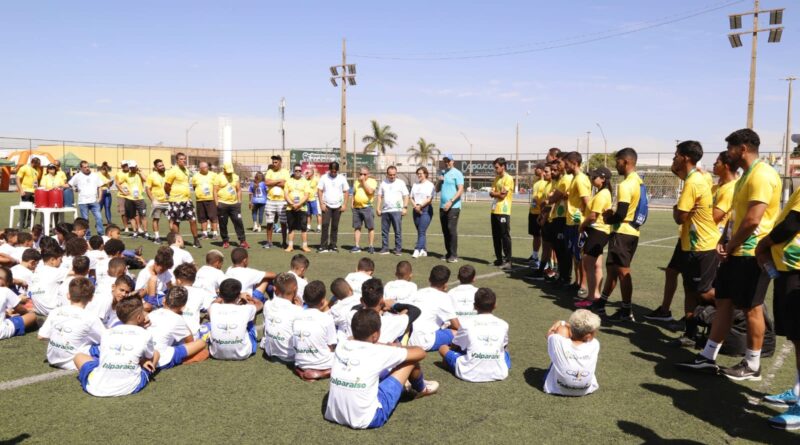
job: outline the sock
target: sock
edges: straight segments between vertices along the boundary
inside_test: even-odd
[[[607,303],[609,296],[604,293],[601,293],[600,299],[596,301],[595,302],[596,306],[600,308],[604,308]]]
[[[307,242],[303,242],[302,245],[302,247],[306,248],[307,246]]]
[[[291,248],[292,246],[293,248],[293,242],[289,241],[291,242],[288,242],[287,247]]]
[[[703,351],[701,353],[702,356],[708,359],[715,361],[718,355],[720,349],[723,343],[717,343],[709,339],[707,341]]]
[[[800,371],[799,369],[796,382],[793,388],[793,392],[795,395],[796,396],[800,396]]]
[[[756,350],[746,349],[745,356],[745,360],[747,364],[750,369],[755,371],[759,370],[760,366],[760,358],[761,350]]]
[[[532,256],[535,261],[538,261],[539,260],[539,256],[538,252],[533,252]]]
[[[419,377],[415,379],[411,378],[409,380],[411,383],[413,389],[419,392],[420,392],[424,391],[426,387],[423,376],[422,372],[420,371]]]

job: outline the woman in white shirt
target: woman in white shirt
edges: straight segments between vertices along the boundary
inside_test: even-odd
[[[426,235],[427,230],[431,222],[433,214],[433,209],[431,204],[435,193],[435,187],[433,183],[428,180],[429,173],[426,167],[422,166],[415,171],[419,181],[412,186],[410,195],[414,206],[413,211],[413,220],[418,232],[417,240],[413,256],[414,258],[427,256]]]

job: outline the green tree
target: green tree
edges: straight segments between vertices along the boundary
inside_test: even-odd
[[[424,138],[420,137],[416,145],[408,148],[407,153],[409,153],[408,160],[425,166],[430,161],[435,164],[440,154],[440,150],[436,148],[435,143],[429,143]]]
[[[396,144],[397,134],[391,131],[391,127],[387,125],[382,126],[375,120],[371,120],[372,130],[373,135],[367,135],[362,138],[362,142],[366,144],[363,153],[371,153],[377,151],[381,154],[385,154],[387,148],[393,148]]]
[[[595,153],[590,156],[588,164],[588,169],[591,170],[601,167],[606,167],[613,170],[615,163],[615,155],[616,151],[608,154]]]

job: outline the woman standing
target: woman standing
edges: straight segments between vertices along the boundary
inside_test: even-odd
[[[102,182],[101,191],[101,198],[100,205],[101,213],[104,213],[106,218],[107,224],[112,224],[111,208],[112,200],[110,189],[113,182],[113,179],[110,174],[110,167],[105,161],[99,169],[99,176]]]
[[[267,189],[264,180],[264,175],[260,172],[256,172],[254,180],[249,186],[250,200],[249,208],[252,210],[252,219],[254,223],[253,230],[255,232],[260,232],[262,226],[264,214],[264,210],[267,198]]]
[[[579,233],[586,233],[586,240],[583,247],[582,263],[587,276],[588,295],[586,299],[576,302],[575,306],[581,308],[591,307],[592,302],[600,298],[600,290],[603,278],[603,250],[608,242],[610,231],[610,226],[602,221],[601,217],[604,211],[611,208],[612,204],[611,187],[611,171],[603,166],[594,170],[590,174],[591,181],[597,192],[592,198],[586,210],[586,217],[579,227]]]
[[[58,170],[55,165],[51,163],[47,166],[45,174],[42,176],[39,186],[48,191],[55,189],[63,190],[66,185],[65,176],[57,174]],[[61,213],[54,213],[51,217],[54,226],[56,225],[63,219]]]
[[[427,256],[426,235],[427,230],[431,222],[433,211],[431,204],[435,193],[435,187],[433,183],[428,180],[429,172],[425,166],[417,168],[416,173],[418,181],[412,186],[410,195],[414,206],[413,213],[413,220],[418,232],[417,240],[414,252],[412,256],[415,258]]]

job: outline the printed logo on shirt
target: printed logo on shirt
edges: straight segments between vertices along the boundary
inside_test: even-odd
[[[355,382],[351,382],[337,378],[331,378],[331,384],[345,388],[354,389],[366,389],[367,387],[366,383],[361,383],[358,378]]]
[[[216,327],[226,333],[228,333],[236,329],[238,325],[234,323],[231,324],[219,323],[215,325],[217,326]]]

